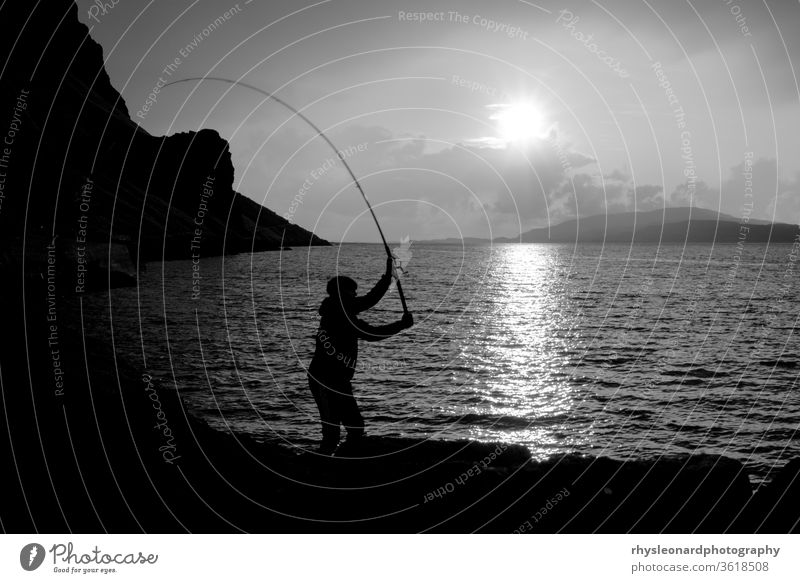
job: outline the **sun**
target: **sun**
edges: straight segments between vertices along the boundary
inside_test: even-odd
[[[545,118],[540,106],[532,102],[517,102],[519,103],[501,104],[489,106],[496,111],[489,117],[496,122],[499,136],[507,142],[523,143],[543,137],[546,130]]]

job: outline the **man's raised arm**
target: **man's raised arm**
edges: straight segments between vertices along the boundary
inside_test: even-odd
[[[386,271],[370,292],[363,296],[355,298],[354,307],[354,311],[358,313],[369,309],[376,305],[383,297],[388,289],[391,282],[391,275],[393,267],[393,262],[391,257],[387,257],[386,267]]]

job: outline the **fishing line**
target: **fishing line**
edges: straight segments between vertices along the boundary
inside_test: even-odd
[[[242,86],[257,92],[282,105],[304,121],[317,132],[334,151],[348,172],[366,204],[375,223],[383,243],[386,253],[394,261],[395,259],[389,247],[376,215],[363,189],[351,168],[347,163],[344,157],[329,138],[306,116],[282,99],[257,87],[247,83],[226,78],[216,77],[190,77],[166,83],[163,87],[189,82],[199,82],[211,80],[227,83],[236,86]],[[399,278],[396,276],[396,284],[402,305],[404,313],[408,312],[406,301]]]

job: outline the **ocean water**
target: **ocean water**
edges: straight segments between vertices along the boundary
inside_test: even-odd
[[[403,285],[416,326],[384,342],[362,343],[354,386],[370,434],[445,439],[499,440],[526,445],[537,459],[564,452],[626,458],[650,458],[673,453],[718,453],[741,460],[754,480],[769,479],[769,473],[799,453],[800,402],[798,387],[800,266],[795,266],[790,245],[745,245],[743,253],[732,245],[661,246],[516,244],[475,247],[412,244]],[[149,265],[137,287],[84,298],[84,310],[95,334],[113,335],[117,352],[153,376],[165,390],[178,390],[193,410],[215,427],[299,448],[314,448],[320,432],[316,408],[308,390],[305,370],[313,353],[319,303],[325,296],[325,280],[338,273],[353,276],[364,294],[383,272],[385,256],[381,245],[352,244],[266,253]],[[362,316],[369,322],[385,323],[401,317],[397,290],[391,289],[379,305]]]

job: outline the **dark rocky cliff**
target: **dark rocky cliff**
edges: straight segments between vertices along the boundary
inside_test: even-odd
[[[89,29],[78,20],[77,8],[71,1],[61,0],[34,5],[9,1],[2,6],[0,44],[4,59],[0,95],[0,133],[4,142],[0,162],[2,202],[0,209],[0,238],[6,251],[2,259],[5,266],[22,259],[16,251],[41,255],[55,234],[60,263],[75,263],[74,248],[102,246],[110,253],[119,256],[120,245],[128,248],[134,261],[169,259],[277,249],[283,246],[319,245],[328,243],[232,190],[234,171],[228,144],[215,130],[205,130],[154,138],[131,120],[126,104],[110,82],[104,67],[103,50],[89,35]]]

